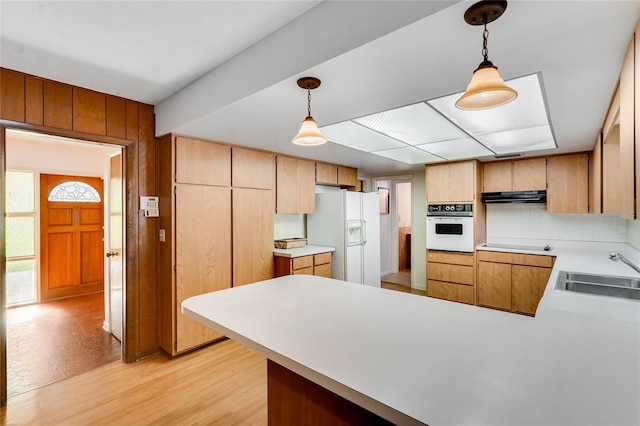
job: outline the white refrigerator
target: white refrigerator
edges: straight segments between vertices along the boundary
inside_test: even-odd
[[[335,192],[316,193],[315,213],[307,215],[307,234],[308,244],[335,247],[332,259],[332,277],[336,279],[373,286],[380,287],[380,244],[379,193],[364,193],[340,190]]]

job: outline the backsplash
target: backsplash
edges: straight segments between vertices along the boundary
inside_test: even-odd
[[[591,241],[610,242],[627,242],[629,234],[627,220],[614,216],[594,214],[548,214],[544,204],[496,204],[487,206],[487,238],[489,242],[493,238],[501,238],[555,240]],[[635,230],[633,237],[637,240],[636,248],[640,243],[640,226],[634,224],[630,226]]]
[[[629,244],[639,250],[640,250],[640,220],[628,220],[627,239],[628,244]]]

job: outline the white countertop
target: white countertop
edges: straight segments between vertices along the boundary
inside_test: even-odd
[[[585,315],[551,309],[535,318],[314,276],[295,275],[193,297],[183,302],[183,313],[223,333],[295,372],[397,424],[426,423],[433,425],[448,424],[571,425],[640,424],[640,322],[621,321],[595,315]]]
[[[282,249],[274,248],[274,256],[290,257],[292,258],[305,256],[335,251],[335,247],[330,247],[310,245],[306,245],[306,246],[298,248],[288,249]]]

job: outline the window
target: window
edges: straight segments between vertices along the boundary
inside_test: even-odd
[[[48,197],[48,201],[61,202],[100,202],[101,199],[97,190],[84,182],[72,181],[68,181],[60,184],[53,188]]]
[[[13,305],[34,302],[36,298],[36,285],[37,281],[35,231],[36,220],[35,201],[35,174],[30,172],[6,171],[6,225],[5,229],[6,261],[6,305]]]

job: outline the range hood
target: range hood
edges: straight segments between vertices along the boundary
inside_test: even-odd
[[[547,191],[545,190],[536,190],[534,191],[521,191],[499,192],[490,192],[482,193],[482,202],[489,204],[496,203],[546,203]]]

